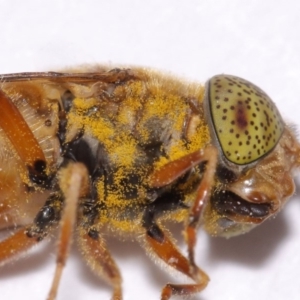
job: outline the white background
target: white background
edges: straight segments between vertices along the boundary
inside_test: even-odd
[[[59,0],[45,1],[1,0],[0,5],[0,73],[55,70],[70,66],[86,63],[92,64],[101,63],[123,64],[149,66],[202,82],[215,74],[226,73],[241,76],[255,83],[264,89],[277,104],[285,119],[300,128],[300,4],[298,0],[211,1],[207,0],[189,1],[162,0],[140,1],[136,0],[76,1]],[[300,299],[300,199],[296,195],[275,219],[267,222],[249,234],[229,240],[209,237],[200,230],[196,255],[198,263],[212,277],[208,288],[195,298],[199,300],[265,300]],[[54,270],[55,244],[51,243],[43,246],[36,254],[0,269],[0,299],[42,300],[46,298]],[[137,244],[120,242],[112,240],[109,246],[122,271],[125,300],[158,300],[161,286],[174,279],[149,261]],[[109,299],[111,291],[109,287],[90,273],[77,252],[73,250],[63,275],[58,300]]]

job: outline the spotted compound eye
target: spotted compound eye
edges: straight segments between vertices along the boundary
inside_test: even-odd
[[[253,84],[241,78],[229,75],[217,75],[210,79],[208,83],[208,100],[214,129],[221,147],[224,155],[228,161],[240,165],[245,165],[254,162],[271,151],[276,145],[280,138],[284,128],[284,124],[280,115],[276,107],[270,98],[259,88]]]

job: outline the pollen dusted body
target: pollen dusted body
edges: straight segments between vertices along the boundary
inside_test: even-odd
[[[73,230],[84,258],[93,271],[113,285],[113,300],[122,299],[120,273],[103,240],[103,232],[125,238],[136,239],[151,257],[190,277],[195,282],[188,284],[168,284],[163,288],[161,299],[168,299],[173,295],[188,295],[201,291],[208,284],[208,277],[194,262],[194,246],[196,242],[196,231],[201,224],[212,235],[231,236],[245,232],[279,211],[287,199],[294,192],[293,170],[299,166],[299,145],[290,129],[284,124],[276,107],[267,95],[254,85],[237,77],[224,75],[215,76],[204,86],[194,83],[189,83],[152,71],[141,69],[108,69],[99,67],[84,73],[75,72],[63,73],[24,73],[3,75],[0,88],[0,98],[2,110],[0,114],[0,190],[0,228],[15,228],[14,234],[0,243],[0,264],[5,263],[47,237],[59,227],[57,267],[49,298],[55,298],[62,270],[66,261]],[[184,223],[188,254],[187,258],[180,253],[164,224],[166,220]]]

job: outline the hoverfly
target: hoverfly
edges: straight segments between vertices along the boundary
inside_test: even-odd
[[[121,278],[120,272],[105,243],[104,232],[137,240],[152,258],[190,278],[194,282],[187,284],[166,284],[161,291],[161,299],[166,300],[175,295],[191,295],[205,289],[210,277],[194,263],[194,250],[197,229],[201,226],[211,235],[229,237],[244,233],[278,213],[294,191],[293,173],[300,165],[300,146],[293,132],[283,121],[274,103],[260,88],[241,78],[229,75],[217,75],[208,80],[206,84],[190,83],[146,69],[111,69],[98,66],[94,71],[55,73],[23,73],[2,75],[0,89],[0,152],[0,229],[14,229],[13,234],[0,242],[0,264],[5,264],[36,244],[50,237],[55,229],[59,229],[56,270],[48,299],[55,299],[63,268],[66,262],[73,232],[85,261],[96,274],[110,283],[113,289],[112,300],[122,299]],[[166,220],[184,224],[184,236],[188,252],[187,257],[181,253],[166,226]]]

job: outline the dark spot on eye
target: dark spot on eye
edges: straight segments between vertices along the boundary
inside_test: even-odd
[[[245,93],[250,95],[251,94],[248,90],[244,89],[243,90]]]
[[[236,117],[235,115],[237,125],[240,129],[244,129],[248,124],[247,118],[246,111],[244,104],[243,105],[242,101],[238,101],[238,103],[236,113]]]
[[[267,126],[270,126],[270,120],[269,115],[264,109],[265,118],[266,116]]]

